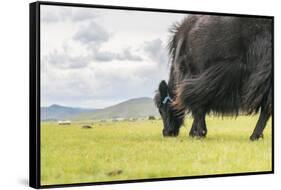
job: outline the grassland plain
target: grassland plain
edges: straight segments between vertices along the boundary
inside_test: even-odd
[[[206,121],[208,126],[208,134],[206,139],[197,139],[189,138],[187,134],[190,128],[192,120],[186,118],[185,125],[181,130],[179,137],[175,138],[163,138],[161,133],[162,127],[162,120],[125,121],[111,122],[95,122],[92,129],[83,129],[79,123],[74,123],[70,126],[59,126],[55,123],[49,122],[42,122],[41,129],[41,185],[107,181],[184,176],[193,176],[215,174],[235,173],[259,171],[271,171],[272,167],[271,158],[272,158],[271,119],[268,123],[264,133],[264,139],[254,142],[249,141],[249,137],[254,127],[257,120],[257,116],[239,116],[237,119],[225,117],[224,118],[208,117]]]

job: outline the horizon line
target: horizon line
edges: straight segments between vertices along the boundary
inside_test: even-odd
[[[123,103],[127,101],[133,100],[135,99],[148,98],[154,100],[152,99],[154,98],[150,97],[145,96],[147,97],[142,97],[130,98],[125,100],[119,101],[116,103],[108,106],[102,107],[91,107],[77,106],[73,106],[65,105],[57,103],[52,103],[48,105],[40,105],[40,108],[47,108],[53,106],[57,106],[70,108],[83,109],[103,109],[113,106]]]

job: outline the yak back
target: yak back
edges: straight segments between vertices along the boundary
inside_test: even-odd
[[[271,33],[272,20],[265,18],[255,18],[224,16],[194,15],[187,17],[180,23],[173,26],[172,30],[173,34],[169,44],[169,51],[172,64],[170,73],[169,86],[175,97],[174,107],[180,110],[184,107],[190,110],[200,110],[204,109],[207,112],[212,111],[216,113],[224,115],[228,114],[230,115],[237,114],[241,111],[248,113],[257,112],[261,106],[271,107],[272,95],[272,38]]]

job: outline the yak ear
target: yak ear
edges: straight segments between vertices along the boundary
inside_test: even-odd
[[[165,98],[168,94],[168,86],[165,80],[162,80],[159,85],[159,91],[161,98],[161,100]]]

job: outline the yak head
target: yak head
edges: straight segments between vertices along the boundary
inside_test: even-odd
[[[169,89],[167,84],[164,80],[160,82],[158,91],[157,92],[154,98],[155,103],[157,107],[162,118],[163,123],[164,127],[162,131],[162,133],[164,137],[171,136],[178,136],[179,132],[179,128],[181,124],[181,119],[177,117],[173,108],[172,103],[172,97],[170,97],[170,94]]]

